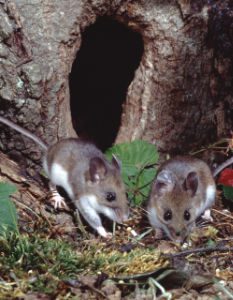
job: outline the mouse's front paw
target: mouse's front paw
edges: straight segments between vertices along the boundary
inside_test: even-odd
[[[112,237],[112,233],[108,232],[105,232],[107,231],[103,228],[105,227],[100,226],[96,229],[98,233],[98,234],[107,239],[111,239]]]
[[[202,216],[203,219],[207,221],[213,222],[213,219],[211,215],[211,210],[210,209],[206,209]]]
[[[158,228],[156,228],[155,231],[155,239],[158,239],[159,240],[164,238],[164,234],[162,229]]]
[[[52,202],[55,209],[60,209],[65,208],[63,209],[68,209],[68,207],[66,203],[64,198],[60,196],[60,194],[55,190],[52,191],[51,202]]]
[[[106,235],[106,239],[109,239],[107,240],[112,239],[113,235],[111,232],[107,232]]]

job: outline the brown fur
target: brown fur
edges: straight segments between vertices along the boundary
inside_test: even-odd
[[[187,156],[179,156],[165,162],[158,171],[157,178],[154,183],[151,192],[148,205],[148,211],[150,212],[153,207],[156,211],[157,219],[154,223],[160,223],[162,228],[166,228],[169,233],[170,237],[176,239],[176,232],[180,233],[181,240],[185,238],[190,230],[194,225],[200,207],[204,207],[206,199],[206,190],[208,185],[215,186],[214,180],[210,170],[206,163],[199,159]],[[164,213],[168,210],[172,211],[172,219],[166,221],[164,218]],[[187,210],[190,214],[190,218],[188,221],[184,219],[184,212]],[[204,213],[200,210],[199,214]],[[154,219],[150,219],[152,224],[153,220]],[[164,177],[160,174],[164,174]]]
[[[51,166],[55,163],[57,163],[63,167],[69,174],[69,182],[74,193],[74,200],[77,201],[82,195],[89,194],[93,194],[97,196],[99,204],[112,208],[117,212],[119,219],[122,219],[124,215],[126,215],[128,210],[128,206],[125,192],[125,188],[121,178],[120,169],[106,159],[102,152],[91,143],[78,139],[71,138],[69,139],[62,140],[49,148],[46,157],[49,171],[51,170]],[[95,182],[91,181],[90,164],[91,159],[98,157],[104,163],[98,169],[104,168],[107,172],[101,176],[100,180]],[[108,202],[105,197],[107,192],[116,192],[116,201]],[[99,173],[103,172],[101,169]]]

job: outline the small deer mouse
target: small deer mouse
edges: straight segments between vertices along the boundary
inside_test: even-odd
[[[153,184],[148,204],[148,217],[150,222],[153,227],[164,231],[171,240],[181,243],[188,235],[191,230],[195,225],[195,220],[213,204],[215,199],[216,188],[213,176],[207,164],[203,161],[199,159],[187,156],[178,156],[165,162],[159,169],[155,180]]]
[[[113,155],[112,162],[108,162],[102,152],[93,144],[77,138],[72,138],[64,139],[49,147],[38,137],[3,117],[0,116],[0,121],[33,140],[42,147],[45,153],[43,161],[44,168],[52,184],[63,188],[87,222],[102,236],[107,238],[111,236],[105,229],[102,224],[99,214],[103,214],[112,220],[121,223],[128,219],[129,212],[125,190],[121,177],[120,168],[120,164],[117,159]],[[57,199],[59,207],[63,200]]]

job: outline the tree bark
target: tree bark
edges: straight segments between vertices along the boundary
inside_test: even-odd
[[[0,2],[0,113],[42,138],[46,143],[51,144],[64,137],[76,136],[75,125],[79,120],[73,120],[70,106],[69,75],[74,61],[82,43],[82,34],[98,18],[105,15],[123,24],[128,28],[141,34],[144,45],[144,50],[141,60],[127,91],[124,101],[120,124],[116,134],[115,143],[137,139],[145,139],[155,144],[161,152],[183,153],[215,140],[219,137],[228,133],[232,125],[232,85],[230,70],[232,65],[232,57],[225,57],[216,52],[214,46],[207,42],[210,20],[210,6],[203,1],[167,1],[153,0],[131,1],[81,0],[41,1],[12,0]],[[40,164],[41,152],[37,145],[12,130],[1,125],[0,140],[2,150],[12,155],[25,157],[28,165]],[[220,93],[228,80],[228,92]]]

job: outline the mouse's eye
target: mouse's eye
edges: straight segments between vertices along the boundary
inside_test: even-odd
[[[107,192],[105,197],[107,201],[111,202],[115,200],[116,198],[116,194],[113,192]]]
[[[189,211],[185,210],[184,213],[184,219],[187,221],[189,221],[191,216]]]
[[[165,212],[163,217],[165,221],[168,221],[172,219],[172,212],[170,209],[166,211]]]

